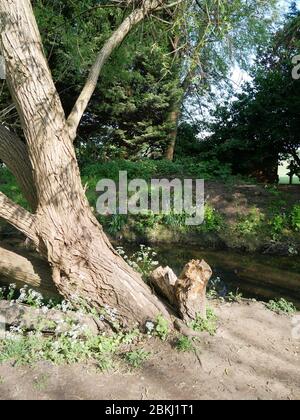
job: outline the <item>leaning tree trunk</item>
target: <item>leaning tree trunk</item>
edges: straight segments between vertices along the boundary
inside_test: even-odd
[[[41,39],[31,5],[29,0],[1,0],[0,5],[1,31],[1,51],[5,59],[7,68],[7,81],[21,120],[23,130],[26,138],[28,154],[32,168],[37,198],[37,209],[34,215],[17,206],[0,193],[0,216],[7,220],[32,239],[40,253],[45,256],[52,269],[54,282],[61,294],[72,301],[85,302],[93,307],[106,309],[107,315],[116,310],[116,320],[126,326],[143,323],[148,319],[153,319],[160,313],[169,318],[165,308],[142,280],[113,249],[89,207],[81,182],[79,170],[73,145],[74,135],[66,120],[63,109],[44,55]]]

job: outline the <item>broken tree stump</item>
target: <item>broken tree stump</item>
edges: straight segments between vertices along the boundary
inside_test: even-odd
[[[208,282],[212,274],[212,270],[208,264],[203,260],[191,260],[184,268],[175,285],[178,308],[183,320],[187,322],[195,319],[198,313],[203,319],[206,319],[206,291]]]
[[[161,266],[152,272],[150,278],[150,282],[158,292],[168,299],[168,300],[172,305],[177,306],[177,300],[175,290],[175,286],[177,279],[177,277],[170,267],[161,267]]]
[[[182,318],[186,323],[196,319],[197,314],[206,320],[206,291],[208,282],[212,274],[212,270],[208,264],[203,260],[191,260],[184,268],[179,278],[178,279],[170,267],[159,267],[151,274],[150,279],[151,283],[157,291],[167,298],[171,305],[173,305],[179,312]]]

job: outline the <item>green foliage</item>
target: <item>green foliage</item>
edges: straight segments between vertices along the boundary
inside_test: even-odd
[[[169,324],[167,320],[161,315],[158,315],[155,326],[154,332],[157,337],[159,337],[162,341],[166,341],[167,338],[169,333]]]
[[[95,189],[97,182],[101,179],[107,178],[118,182],[119,178],[119,171],[127,171],[129,181],[133,179],[140,178],[148,181],[154,178],[164,178],[171,179],[175,176],[181,179],[188,177],[202,179],[225,179],[225,177],[230,177],[230,165],[221,166],[219,160],[199,161],[190,158],[177,160],[173,162],[166,160],[155,160],[145,159],[138,162],[134,162],[127,160],[116,160],[92,164],[86,165],[82,168],[82,174],[83,184],[87,183],[89,188]]]
[[[108,233],[112,234],[110,235],[115,235],[119,233],[126,224],[129,218],[125,215],[115,214],[114,215],[108,216],[104,216],[102,215],[98,216],[98,219],[102,225],[106,227]]]
[[[211,335],[215,335],[217,330],[217,317],[214,312],[211,308],[207,308],[207,319],[203,319],[199,314],[197,315],[195,320],[190,323],[190,327],[194,330],[198,332],[207,332]]]
[[[235,302],[239,303],[241,302],[243,297],[242,292],[241,294],[238,290],[234,293],[235,292],[229,292],[227,296],[226,295],[226,300],[228,300],[230,302]]]
[[[29,207],[27,202],[24,198],[22,194],[20,189],[17,184],[15,178],[5,167],[1,167],[1,163],[0,165],[0,191],[10,198],[12,200],[21,206],[29,210]]]
[[[31,289],[26,285],[19,290],[13,283],[8,286],[4,286],[0,287],[0,300],[6,300],[10,302],[14,301],[20,304],[25,304],[34,308],[46,310],[50,309],[54,309],[61,310],[65,312],[73,309],[71,304],[65,300],[59,299],[45,299],[40,293],[35,290]]]
[[[136,350],[129,352],[125,354],[125,359],[127,362],[128,363],[135,368],[137,368],[141,367],[144,362],[150,357],[151,353],[146,351],[142,349],[138,350]]]
[[[180,336],[177,340],[175,346],[176,344],[176,349],[181,352],[189,352],[194,350],[194,346],[193,343],[188,337],[184,336]]]
[[[300,146],[298,132],[298,128],[300,123],[298,109],[299,109],[300,85],[291,75],[293,65],[291,58],[299,53],[299,12],[295,11],[287,16],[283,27],[279,27],[267,47],[261,47],[255,64],[251,73],[253,79],[251,83],[245,83],[241,94],[237,95],[237,100],[220,105],[214,114],[215,119],[209,128],[213,133],[203,146],[209,156],[214,156],[222,162],[230,162],[234,173],[249,174],[264,182],[277,182],[277,175],[278,157],[284,160],[292,155],[294,161],[300,163],[297,151]]]
[[[104,370],[113,367],[113,356],[120,350],[121,346],[132,342],[136,336],[121,333],[110,336],[103,335],[93,336],[78,330],[78,327],[74,326],[71,330],[59,336],[51,337],[44,337],[38,333],[32,333],[25,335],[13,332],[7,334],[5,339],[0,340],[0,363],[8,361],[12,361],[17,365],[31,365],[41,361],[49,361],[57,365],[64,364],[71,364],[81,362],[86,362],[91,359],[96,360],[100,369]]]
[[[290,216],[290,220],[292,228],[296,231],[300,231],[300,206],[298,203],[296,206],[295,204],[291,211]]]
[[[257,208],[253,208],[247,216],[245,216],[241,217],[235,228],[237,232],[241,234],[242,235],[253,235],[257,233],[261,227],[264,220],[264,215],[260,213],[260,212]]]
[[[282,298],[275,300],[270,300],[268,304],[266,305],[268,309],[274,312],[279,313],[294,314],[296,311],[296,309],[293,303],[289,302]]]
[[[153,251],[151,247],[147,247],[144,245],[140,245],[140,249],[129,257],[124,250],[123,247],[117,247],[117,251],[133,269],[140,273],[145,281],[147,281],[150,275],[159,264],[160,263],[156,260],[157,256],[157,253]]]
[[[200,230],[208,232],[219,232],[222,228],[224,226],[224,222],[223,218],[219,212],[209,204],[207,202],[205,205],[205,210],[204,223],[199,228]]]
[[[271,231],[271,235],[274,240],[278,239],[282,235],[283,231],[285,228],[287,223],[286,222],[286,218],[285,214],[276,214],[268,223],[270,227]]]

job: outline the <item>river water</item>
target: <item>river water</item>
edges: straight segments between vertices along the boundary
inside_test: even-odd
[[[213,268],[213,280],[218,279],[221,285],[222,293],[236,292],[238,290],[247,298],[254,298],[265,301],[269,301],[270,299],[283,298],[293,302],[300,310],[300,257],[283,257],[253,254],[245,254],[229,251],[215,251],[211,250],[207,251],[195,247],[181,246],[176,246],[172,244],[172,246],[166,246],[152,247],[158,253],[158,259],[161,265],[167,265],[171,267],[178,276],[185,264],[192,259],[203,259]]]

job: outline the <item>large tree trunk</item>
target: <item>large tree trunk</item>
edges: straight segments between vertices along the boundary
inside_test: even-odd
[[[85,302],[94,307],[106,309],[107,315],[116,310],[116,318],[122,325],[131,326],[154,318],[161,312],[167,319],[169,316],[165,308],[142,280],[113,249],[99,224],[91,211],[82,186],[73,144],[74,136],[74,126],[67,124],[63,109],[44,55],[40,36],[29,0],[1,0],[0,6],[1,28],[1,51],[6,61],[8,85],[21,119],[22,127],[26,138],[28,154],[32,168],[38,203],[36,213],[32,216],[29,212],[23,222],[25,210],[16,207],[16,212],[11,211],[13,204],[0,194],[0,216],[12,223],[34,241],[38,250],[48,261],[52,269],[54,282],[62,295],[73,302]]]

